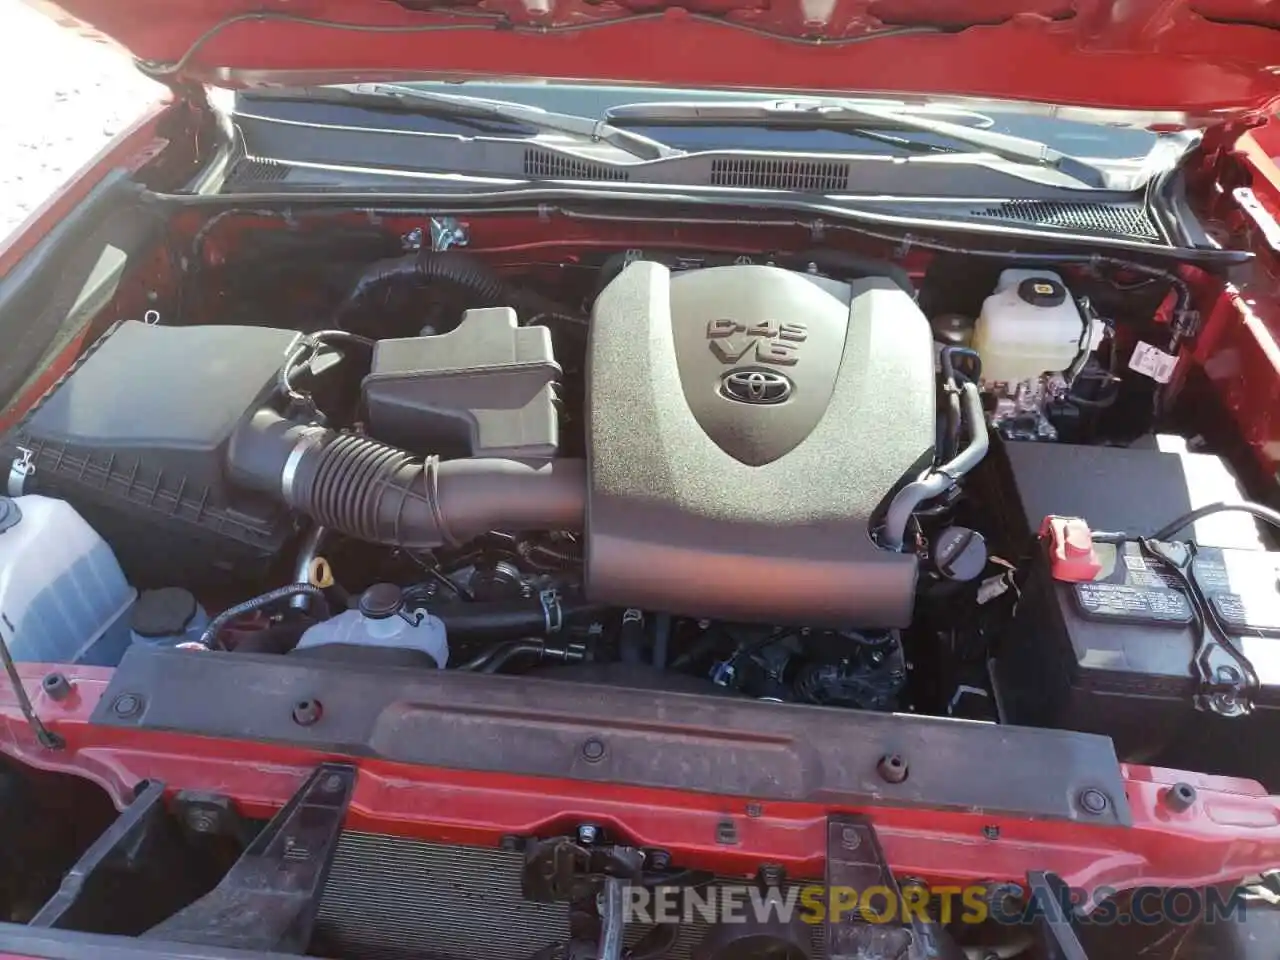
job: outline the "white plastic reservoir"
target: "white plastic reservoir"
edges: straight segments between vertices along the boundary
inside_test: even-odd
[[[67,502],[36,495],[0,499],[0,626],[14,660],[113,666],[118,663],[130,640],[128,612],[136,597],[110,547]]]
[[[1045,374],[1066,371],[1083,349],[1091,346],[1085,338],[1086,322],[1060,276],[1050,270],[1006,269],[1000,275],[995,292],[985,300],[974,330],[973,345],[982,359],[982,381],[1013,383],[1038,379]]]
[[[447,665],[449,653],[446,628],[443,622],[426,611],[403,603],[400,588],[387,584],[379,584],[367,589],[360,599],[359,609],[347,610],[310,627],[304,632],[297,645],[298,650],[333,644],[412,650],[427,654],[442,669]]]

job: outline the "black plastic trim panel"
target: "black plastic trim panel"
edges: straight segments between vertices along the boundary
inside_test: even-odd
[[[286,657],[133,649],[127,653],[91,720],[99,725],[298,745],[334,756],[367,756],[438,767],[674,789],[767,800],[911,805],[1113,825],[1132,822],[1112,742],[1099,736],[912,716],[868,713],[513,677],[361,667],[350,663],[297,662]],[[885,754],[900,755],[909,773],[901,783],[888,783],[876,770]],[[1103,814],[1090,815],[1077,800],[1089,788],[1110,798]],[[133,712],[113,708],[126,693],[142,702],[126,701]],[[305,726],[294,721],[295,708],[306,701]]]

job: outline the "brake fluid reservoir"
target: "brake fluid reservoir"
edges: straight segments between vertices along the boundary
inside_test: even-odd
[[[1000,382],[1013,383],[1040,378],[1045,373],[1066,371],[1087,346],[1086,323],[1060,276],[1045,270],[1007,269],[1000,274],[996,291],[985,300],[974,330],[973,345],[981,357],[983,380],[988,383]]]
[[[68,502],[37,495],[27,495],[14,498],[0,497],[0,626],[14,660],[115,666],[129,644],[129,611],[136,597],[110,547]]]

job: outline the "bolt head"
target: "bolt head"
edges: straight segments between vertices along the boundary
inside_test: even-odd
[[[122,718],[130,718],[141,712],[143,702],[140,696],[126,693],[119,696],[113,701],[111,709],[116,716]]]
[[[1101,791],[1095,788],[1087,788],[1079,794],[1079,802],[1082,809],[1086,812],[1093,815],[1100,815],[1106,811],[1110,804],[1109,798]]]
[[[301,726],[309,726],[315,724],[322,717],[323,707],[320,701],[313,699],[307,699],[296,702],[292,711],[292,717],[295,723]]]
[[[1179,782],[1169,787],[1164,794],[1165,805],[1175,812],[1182,812],[1190,809],[1197,799],[1197,792],[1193,786],[1184,782]]]
[[[46,695],[56,701],[64,701],[69,697],[74,688],[73,683],[63,674],[59,672],[53,672],[45,676],[42,681],[42,688]]]
[[[598,762],[604,758],[606,751],[605,745],[603,741],[596,737],[591,737],[584,741],[582,745],[581,751],[583,758],[589,762]]]
[[[886,754],[880,760],[877,766],[877,770],[881,778],[887,783],[896,784],[904,782],[908,775],[908,766],[904,758],[898,754]]]

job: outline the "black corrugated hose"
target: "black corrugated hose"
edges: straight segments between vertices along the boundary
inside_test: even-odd
[[[468,309],[509,306],[525,313],[537,313],[556,318],[573,316],[572,311],[532,291],[507,284],[497,273],[473,256],[459,251],[439,251],[423,250],[418,253],[374,262],[362,273],[336,313],[334,326],[344,328],[349,320],[374,303],[375,298],[400,285],[419,286],[446,284],[466,293]]]

